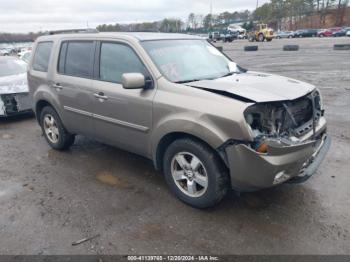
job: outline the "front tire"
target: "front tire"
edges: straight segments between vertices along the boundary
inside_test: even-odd
[[[48,106],[43,108],[40,114],[40,124],[45,138],[48,143],[53,149],[58,150],[65,150],[69,149],[74,142],[75,136],[67,132],[63,125],[61,120],[57,113],[51,106]]]
[[[265,38],[263,34],[259,34],[258,38],[259,42],[264,42]]]
[[[172,192],[182,201],[196,208],[207,208],[217,205],[224,197],[228,190],[229,181],[226,169],[217,154],[209,146],[194,139],[185,138],[174,141],[166,150],[163,161],[163,168],[166,181]]]

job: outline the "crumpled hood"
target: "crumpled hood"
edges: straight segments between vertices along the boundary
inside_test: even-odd
[[[185,85],[204,89],[210,91],[210,90],[220,92],[231,94],[240,97],[256,102],[269,102],[293,100],[306,95],[313,91],[316,88],[312,85],[299,81],[285,77],[269,74],[249,71],[246,73],[236,74],[234,75],[213,80],[206,80],[188,83]]]
[[[5,94],[22,93],[29,92],[28,86],[27,83],[27,78],[26,73],[22,74],[14,75],[4,77],[0,77],[0,95]]]

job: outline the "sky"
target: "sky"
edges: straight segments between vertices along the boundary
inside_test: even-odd
[[[21,33],[63,29],[82,28],[88,27],[93,28],[100,24],[107,24],[137,22],[144,22],[157,21],[167,17],[172,18],[179,18],[186,20],[189,13],[193,12],[197,14],[206,14],[210,12],[210,2],[212,1],[213,9],[213,13],[219,13],[225,11],[255,10],[257,0],[136,0],[32,0],[0,0],[0,32],[6,32]],[[269,0],[259,0],[260,5]]]

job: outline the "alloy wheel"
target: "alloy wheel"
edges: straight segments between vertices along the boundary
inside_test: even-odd
[[[171,162],[171,173],[174,181],[176,185],[182,192],[188,196],[193,197],[199,197],[205,194],[208,188],[208,176],[205,168],[203,164],[198,157],[188,152],[181,152],[174,156]]]
[[[59,130],[56,122],[53,116],[49,114],[46,114],[44,117],[43,121],[43,125],[46,136],[49,140],[50,142],[54,144],[58,143],[59,139]]]

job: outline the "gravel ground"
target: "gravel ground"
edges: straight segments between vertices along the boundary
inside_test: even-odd
[[[171,195],[161,175],[154,170],[151,162],[138,156],[99,143],[80,136],[70,151],[62,153],[51,150],[46,143],[34,118],[23,117],[0,121],[0,254],[214,254],[350,254],[350,160],[350,51],[332,51],[333,43],[350,43],[350,38],[334,39],[307,39],[275,40],[270,43],[259,43],[259,52],[243,52],[243,46],[251,44],[244,40],[228,44],[222,44],[226,53],[241,65],[252,70],[275,73],[300,79],[317,85],[323,92],[329,124],[329,132],[333,139],[332,149],[315,177],[303,185],[284,185],[273,189],[237,196],[233,192],[216,208],[202,211],[186,206]],[[300,52],[282,52],[282,46],[287,43],[300,44]],[[101,236],[75,247],[70,243],[97,234]]]

